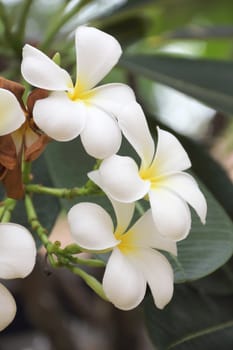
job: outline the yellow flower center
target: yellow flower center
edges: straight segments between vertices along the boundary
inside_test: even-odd
[[[132,231],[130,230],[125,233],[121,233],[123,232],[118,230],[115,233],[115,238],[121,242],[117,246],[123,254],[135,253],[137,250],[137,248],[133,239]]]
[[[90,99],[94,96],[95,93],[92,90],[86,91],[81,83],[76,83],[75,87],[74,87],[68,92],[67,93],[68,97],[73,101],[80,101],[80,100],[84,102],[88,103]]]
[[[153,164],[150,167],[146,168],[144,168],[142,167],[139,172],[139,176],[144,180],[147,180],[151,182],[151,189],[153,189],[157,188],[159,183],[161,182],[162,178],[163,177],[156,173],[155,165],[154,167]]]

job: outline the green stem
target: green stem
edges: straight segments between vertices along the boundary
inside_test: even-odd
[[[76,257],[72,257],[70,260],[74,263],[81,265],[83,265],[91,267],[105,267],[106,265],[102,260],[94,259],[84,259]]]
[[[64,264],[71,263],[89,266],[94,267],[103,267],[106,265],[103,261],[96,259],[84,259],[77,257],[72,256],[72,254],[76,254],[82,252],[81,248],[74,244],[68,246],[63,249],[60,248],[60,242],[52,243],[49,239],[47,234],[47,230],[43,227],[41,225],[39,221],[30,195],[25,195],[25,204],[28,220],[33,230],[37,232],[39,238],[45,247],[49,255],[53,254],[57,256],[58,260],[62,261]]]
[[[34,193],[51,195],[62,198],[71,199],[77,196],[81,196],[93,194],[100,194],[101,192],[97,186],[93,186],[87,187],[88,186],[79,187],[75,187],[70,189],[64,188],[52,188],[43,186],[36,184],[31,184],[26,186],[26,191],[30,193]]]
[[[107,301],[109,301],[108,300],[103,290],[102,284],[95,278],[84,271],[75,266],[69,265],[65,266],[72,272],[77,275],[81,277],[92,290],[103,299]]]
[[[47,234],[47,230],[41,226],[41,225],[38,219],[33,203],[31,197],[28,195],[26,195],[25,198],[25,206],[29,224],[30,224],[32,229],[36,231],[39,238],[47,250],[47,252],[52,245],[52,244],[49,240]]]
[[[16,205],[17,201],[11,198],[7,198],[4,202],[4,208],[3,212],[1,209],[1,221],[2,223],[6,223],[10,221],[12,213]]]
[[[61,27],[77,13],[83,6],[88,4],[89,3],[93,1],[91,0],[81,0],[72,10],[66,13],[62,16],[62,15],[55,17],[58,19],[53,22],[48,31],[43,43],[40,45],[40,49],[45,51],[48,49],[57,33]]]
[[[23,182],[24,184],[28,184],[30,182],[31,166],[31,162],[28,162],[24,161],[23,164],[22,168],[23,176]]]
[[[73,263],[81,264],[89,266],[102,267],[106,264],[99,260],[89,259],[84,259],[67,255],[68,246],[66,249],[62,250],[59,242],[51,243],[48,238],[46,229],[42,227],[38,219],[31,197],[27,194],[25,197],[25,204],[28,220],[32,228],[32,229],[36,231],[41,241],[45,247],[48,253],[48,257],[49,261],[53,267],[65,267],[75,274],[81,277],[93,291],[105,300],[107,300],[102,287],[101,283],[95,278],[84,271],[78,267],[73,265]],[[55,259],[53,255],[57,256]]]
[[[5,208],[1,203],[0,212],[0,221],[4,213],[5,209]]]

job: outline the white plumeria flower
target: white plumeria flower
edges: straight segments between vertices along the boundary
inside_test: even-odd
[[[27,229],[20,225],[12,223],[0,223],[0,279],[6,279],[23,278],[30,274],[35,264],[36,252],[36,248],[35,243],[30,233]],[[14,319],[16,311],[16,306],[14,298],[8,290],[0,282],[0,331],[6,328]]]
[[[156,153],[154,143],[149,131],[146,120],[140,105],[136,103],[131,103],[119,114],[119,122],[122,132],[137,152],[141,159],[141,164],[140,169],[132,158],[118,155],[114,155],[104,160],[98,170],[89,173],[89,177],[96,183],[110,196],[115,200],[127,203],[135,201],[147,196],[149,197],[153,217],[157,228],[160,233],[165,236],[176,241],[183,239],[188,235],[191,227],[191,215],[187,203],[192,206],[201,219],[202,223],[205,223],[207,208],[206,201],[196,182],[192,176],[182,171],[191,167],[191,163],[187,154],[178,140],[170,133],[158,128],[158,139]]]
[[[149,284],[156,306],[161,309],[171,300],[173,293],[173,271],[167,259],[159,252],[153,248],[164,250],[176,255],[177,254],[176,243],[163,237],[157,232],[149,209],[132,227],[128,228],[133,215],[135,203],[126,204],[117,202],[111,199],[117,219],[117,226],[115,230],[110,216],[103,208],[94,203],[81,203],[77,204],[71,208],[68,214],[68,220],[71,230],[72,235],[79,246],[90,251],[97,252],[112,250],[111,255],[107,263],[103,279],[103,289],[108,299],[118,308],[124,310],[129,310],[138,306],[145,296],[147,282]]]
[[[14,131],[20,127],[24,122],[25,120],[25,116],[20,104],[14,94],[8,90],[1,88],[0,89],[0,108],[1,112],[0,127],[0,136],[2,136],[10,133]]]
[[[23,49],[23,57],[21,71],[25,80],[37,87],[52,91],[48,97],[36,102],[33,112],[34,119],[39,128],[52,138],[58,141],[69,141],[75,138],[80,134],[83,145],[87,153],[96,158],[102,159],[117,152],[121,143],[121,133],[116,119],[121,108],[130,101],[135,99],[132,89],[123,84],[107,84],[94,88],[110,71],[116,64],[121,56],[122,50],[117,40],[110,35],[92,27],[80,26],[75,33],[76,59],[77,66],[76,73],[76,83],[73,85],[70,75],[42,52],[35,48],[29,45],[25,45]]]

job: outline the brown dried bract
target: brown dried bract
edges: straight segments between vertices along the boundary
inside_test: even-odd
[[[26,119],[25,123],[17,130],[11,134],[0,137],[0,178],[5,188],[8,197],[16,199],[21,199],[24,195],[24,187],[22,179],[22,173],[21,169],[22,157],[24,157],[24,160],[30,162],[38,158],[45,149],[47,144],[51,139],[38,128],[33,119],[32,111],[36,101],[47,97],[49,93],[45,90],[36,88],[30,93],[27,100],[26,107],[23,102],[23,96],[25,89],[23,85],[6,79],[0,76],[0,88],[8,90],[14,94],[19,102],[25,115]]]
[[[5,135],[0,137],[0,178],[6,190],[7,196],[15,199],[19,199],[23,197],[24,193],[21,170],[21,163],[19,160],[16,150],[15,145],[11,136],[12,135]]]

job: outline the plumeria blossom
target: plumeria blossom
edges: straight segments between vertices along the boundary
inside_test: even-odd
[[[156,306],[161,309],[169,302],[173,294],[173,271],[168,261],[163,254],[153,248],[164,250],[175,255],[177,254],[176,243],[161,236],[156,229],[152,217],[151,210],[149,210],[134,224],[128,228],[134,212],[135,203],[121,203],[111,200],[117,219],[117,226],[115,230],[110,216],[102,207],[94,203],[81,203],[77,204],[71,208],[68,214],[68,220],[71,230],[72,236],[79,246],[90,251],[97,252],[112,250],[112,252],[107,263],[103,279],[103,289],[108,299],[118,308],[124,310],[129,310],[138,306],[145,296],[147,282],[151,290]]]
[[[35,243],[30,233],[27,229],[20,225],[12,223],[0,223],[0,279],[6,279],[23,278],[30,274],[35,264],[36,250]],[[0,331],[6,328],[14,319],[16,311],[16,306],[14,298],[5,286],[0,282],[0,307],[1,311],[0,316]]]
[[[121,133],[117,121],[118,114],[124,105],[135,99],[134,93],[127,85],[121,84],[107,84],[94,88],[110,71],[117,63],[122,52],[119,43],[112,36],[92,27],[81,26],[76,29],[75,36],[76,60],[77,65],[76,74],[76,84],[73,83],[69,74],[52,60],[39,50],[27,44],[23,47],[23,57],[21,70],[24,79],[34,86],[51,91],[48,97],[42,100],[36,102],[33,112],[34,119],[39,128],[49,136],[58,141],[69,141],[81,134],[81,140],[87,153],[96,158],[102,159],[117,152],[121,143]]]
[[[114,155],[104,160],[98,170],[89,173],[89,177],[103,189],[109,196],[118,201],[129,203],[140,199],[147,195],[149,199],[155,224],[159,232],[163,235],[177,241],[185,238],[190,231],[191,223],[191,215],[187,203],[192,206],[201,219],[202,223],[205,223],[207,208],[206,201],[196,182],[192,176],[182,171],[190,167],[191,163],[187,154],[178,140],[171,133],[157,128],[158,138],[156,152],[154,143],[149,131],[147,123],[141,107],[136,102],[130,104],[122,111],[118,118],[122,132],[137,152],[141,159],[141,163],[140,168],[132,158],[124,156]]]

